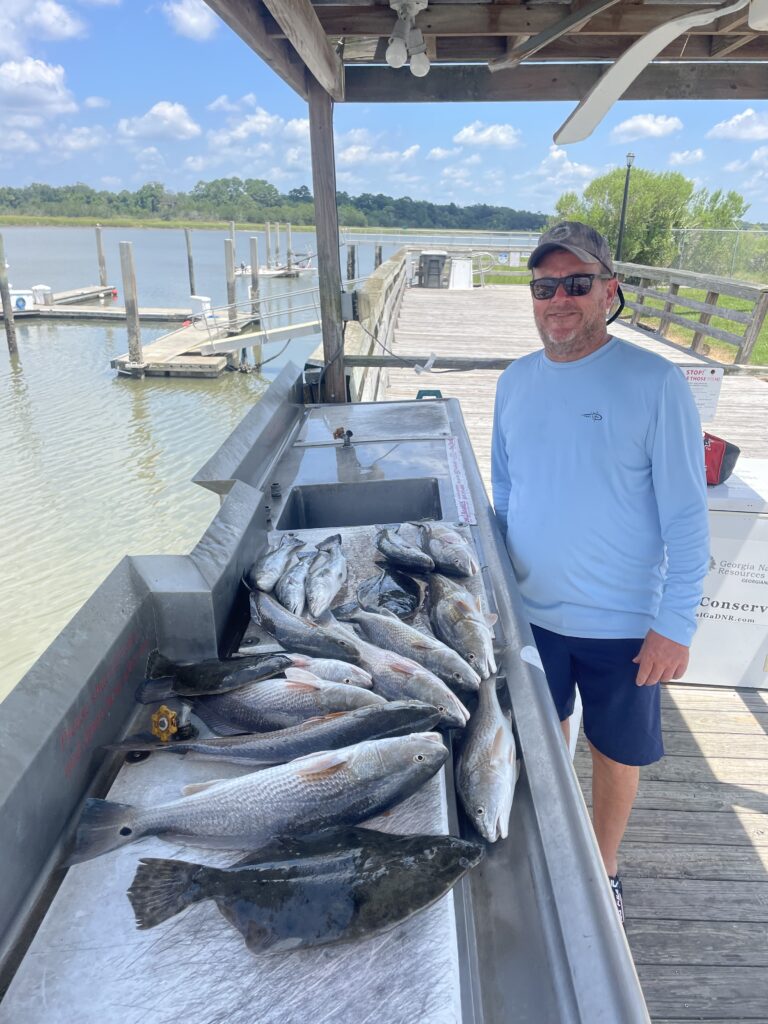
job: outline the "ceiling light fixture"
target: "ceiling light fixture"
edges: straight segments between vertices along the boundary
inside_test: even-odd
[[[390,7],[397,13],[397,20],[389,38],[385,58],[388,65],[394,68],[401,68],[410,56],[410,70],[415,77],[424,77],[430,70],[430,62],[426,52],[426,44],[421,30],[415,27],[415,16],[428,7],[428,0],[390,0]]]

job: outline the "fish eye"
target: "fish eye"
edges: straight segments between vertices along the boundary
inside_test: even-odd
[[[345,677],[343,681],[347,684],[351,684],[353,682],[352,681],[351,677]]]
[[[419,754],[414,755],[413,760],[414,762],[419,763],[424,761],[425,759],[424,755],[421,753],[417,753]]]
[[[484,807],[479,807],[477,808],[476,809],[476,813],[478,816],[482,816],[486,813]]]
[[[457,672],[453,673],[453,678],[457,680],[459,680],[462,678],[461,673]]]
[[[438,704],[437,709],[441,714],[445,714],[447,712],[447,708],[443,705],[439,705]]]
[[[467,660],[471,662],[476,660],[476,655],[473,653],[469,653],[467,657]]]
[[[132,835],[132,829],[127,826],[123,826],[119,831],[120,836],[128,836]]]

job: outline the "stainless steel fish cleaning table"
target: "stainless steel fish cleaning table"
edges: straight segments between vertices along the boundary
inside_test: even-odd
[[[0,857],[5,875],[0,911],[6,978],[28,945],[0,1006],[2,1024],[177,1022],[312,1022],[399,1024],[510,1024],[630,1024],[649,1020],[628,948],[616,915],[584,806],[540,670],[526,660],[533,646],[500,534],[484,492],[457,403],[440,401],[305,407],[298,399],[299,370],[289,366],[196,479],[222,496],[220,511],[190,556],[128,558],[120,564],[0,708]],[[481,559],[486,601],[498,612],[499,672],[505,677],[523,763],[507,840],[488,847],[485,861],[445,899],[384,936],[348,946],[253,958],[211,903],[200,904],[151,931],[137,932],[125,893],[139,857],[155,856],[231,864],[233,857],[147,839],[70,870],[51,899],[51,882],[85,792],[105,794],[116,768],[98,747],[137,727],[133,693],[153,648],[176,660],[194,660],[268,645],[255,629],[241,636],[247,615],[239,577],[277,531],[299,531],[311,539],[341,531],[352,569],[348,591],[370,571],[372,524],[423,518],[466,522]],[[111,799],[141,803],[174,799],[182,782],[239,774],[243,769],[152,757],[144,764],[121,767],[109,793]],[[388,831],[466,831],[448,770],[377,824]],[[351,446],[332,436],[351,431]]]

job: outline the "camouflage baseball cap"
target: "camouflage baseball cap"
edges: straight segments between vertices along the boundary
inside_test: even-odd
[[[538,245],[529,258],[527,266],[532,269],[548,252],[560,249],[567,250],[584,262],[599,262],[612,274],[616,273],[609,245],[606,239],[595,229],[581,222],[563,222],[548,230],[540,237]]]

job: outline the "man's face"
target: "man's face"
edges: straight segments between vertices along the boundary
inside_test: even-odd
[[[533,298],[533,309],[536,325],[548,356],[557,361],[567,361],[583,357],[603,345],[607,337],[605,320],[617,288],[616,280],[600,280],[594,279],[590,293],[583,296],[567,296],[561,284],[552,299],[538,300]],[[572,274],[599,274],[607,272],[599,262],[585,263],[566,250],[554,250],[543,257],[533,270],[533,278],[550,277],[562,277]]]

